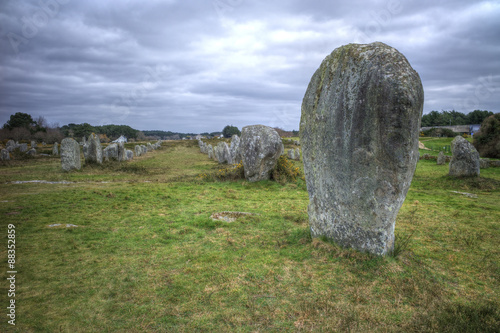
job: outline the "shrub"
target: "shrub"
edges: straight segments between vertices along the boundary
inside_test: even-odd
[[[432,137],[455,137],[461,134],[452,131],[452,130],[445,128],[432,128],[423,132],[425,136]]]
[[[272,172],[272,179],[281,184],[288,182],[294,182],[303,175],[300,170],[298,166],[297,168],[292,161],[288,159],[285,155],[281,155],[278,160],[276,166]]]
[[[500,158],[500,113],[497,113],[489,117],[484,120],[478,133],[474,135],[474,140],[473,144],[478,151],[481,157]]]

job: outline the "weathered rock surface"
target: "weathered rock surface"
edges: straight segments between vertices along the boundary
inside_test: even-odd
[[[299,148],[296,148],[295,151],[295,160],[300,161],[300,152]]]
[[[26,152],[29,156],[35,156],[36,154],[36,149],[34,148],[32,148],[30,149]]]
[[[6,145],[6,149],[10,152],[14,151],[17,147],[17,146],[16,142],[12,140],[8,140],[7,144]]]
[[[6,149],[2,149],[1,152],[0,157],[2,161],[5,161],[10,160],[10,154],[8,150]]]
[[[296,160],[300,160],[300,151],[297,147],[296,149],[291,148],[290,150],[289,148],[287,155],[289,159]]]
[[[21,143],[23,144],[19,144],[18,147],[20,152],[27,152],[28,148],[28,144],[26,143]]]
[[[102,164],[103,160],[103,152],[99,137],[96,134],[92,133],[84,146],[84,153],[85,161],[89,163],[93,163]]]
[[[235,163],[239,163],[241,161],[240,142],[240,138],[236,134],[232,136],[231,141],[230,152],[231,156],[231,160],[232,160],[231,164]]]
[[[61,161],[62,169],[65,171],[77,170],[81,169],[80,146],[77,141],[71,138],[64,138],[61,143]]]
[[[424,98],[422,85],[418,74],[403,55],[390,46],[378,42],[370,44],[350,44],[337,49],[327,56],[313,76],[303,99],[300,129],[300,141],[310,203],[308,208],[312,237],[325,236],[344,246],[384,256],[393,249],[395,221],[398,212],[405,199],[419,158],[418,139]]]
[[[118,157],[118,161],[125,161],[127,160],[127,156],[125,148],[124,143],[125,142],[121,141],[117,143]]]
[[[210,143],[207,147],[208,158],[211,159],[215,158],[214,157],[214,150],[211,144]]]
[[[131,150],[126,149],[125,152],[126,152],[126,156],[127,160],[132,160],[134,156],[134,152]]]
[[[219,163],[225,163],[232,164],[232,159],[230,151],[228,146],[226,142],[219,142],[217,146],[217,152],[218,150],[217,158]]]
[[[103,151],[103,156],[106,161],[117,160],[118,162],[118,145],[115,143],[111,143],[113,144],[109,144]]]
[[[55,155],[59,155],[58,144],[56,141],[53,145],[52,154]]]
[[[480,159],[480,169],[486,169],[490,167],[490,163],[489,159]]]
[[[274,129],[263,125],[244,126],[241,132],[240,147],[244,169],[245,177],[248,181],[253,182],[270,179],[270,175],[284,149],[280,136]]]
[[[134,149],[135,153],[135,156],[138,157],[142,155],[142,149],[139,145],[135,145]]]
[[[440,151],[437,158],[437,165],[444,165],[446,161],[446,159],[443,151]]]
[[[452,158],[449,165],[449,175],[456,177],[463,177],[480,176],[480,159],[479,154],[474,146],[468,141],[460,136],[454,138],[451,144]]]

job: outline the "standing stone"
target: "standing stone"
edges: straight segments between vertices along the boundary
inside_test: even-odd
[[[295,159],[298,161],[300,161],[300,152],[299,148],[296,148],[295,151]]]
[[[34,148],[32,148],[27,151],[27,155],[31,156],[35,156],[36,154],[36,149]]]
[[[280,155],[283,153],[284,149],[280,136],[275,130],[269,127],[261,125],[244,126],[241,133],[240,146],[245,176],[248,181],[253,182],[270,179],[270,173],[274,168]]]
[[[36,141],[31,141],[31,148],[36,148]]]
[[[208,156],[209,159],[213,159],[214,157],[214,152],[213,148],[211,144],[209,144],[207,148]]]
[[[118,161],[126,161],[127,159],[127,157],[125,149],[124,143],[125,142],[121,141],[117,143],[118,153]]]
[[[295,160],[295,150],[293,149],[289,149],[288,152],[288,158]]]
[[[217,149],[218,153],[217,158],[219,163],[225,163],[232,164],[232,160],[229,148],[226,142],[219,142],[217,146]]]
[[[384,256],[393,249],[396,216],[406,196],[419,158],[418,141],[424,98],[422,85],[418,74],[403,55],[394,48],[379,42],[366,45],[352,44],[340,47],[327,56],[313,76],[303,99],[300,129],[300,141],[310,203],[308,209],[312,237],[324,236],[344,246]]]
[[[451,142],[452,158],[449,165],[449,175],[456,177],[463,177],[480,176],[480,159],[479,154],[474,146],[468,141],[460,136],[458,136]]]
[[[141,145],[142,153],[142,155],[146,154],[148,151],[146,146],[145,145]]]
[[[27,152],[28,148],[28,147],[27,143],[21,143],[23,144],[19,144],[18,147],[21,153],[22,152]]]
[[[2,161],[10,160],[10,154],[8,150],[7,149],[3,149],[1,150],[1,154],[0,156]]]
[[[220,159],[220,154],[219,147],[218,145],[213,147],[214,154],[213,155],[214,160],[218,162]]]
[[[95,134],[93,132],[89,137],[88,141],[87,142],[84,146],[84,151],[85,161],[89,163],[93,163],[102,164],[103,160],[103,153],[102,148],[99,137]]]
[[[242,158],[241,159],[240,144],[240,138],[236,134],[232,136],[231,142],[230,151],[232,162],[232,163],[236,164],[240,162]]]
[[[113,144],[109,144],[103,151],[103,154],[106,161],[115,160],[119,160],[118,157],[118,145],[115,143],[111,143]]]
[[[440,151],[437,158],[437,165],[444,165],[446,160],[445,156],[443,151]]]
[[[480,169],[486,169],[490,167],[490,160],[488,159],[480,159]]]
[[[126,149],[125,152],[126,152],[126,156],[127,160],[132,160],[134,156],[134,152],[131,150]]]
[[[58,143],[56,142],[54,142],[53,147],[52,154],[56,156],[59,154],[58,147]]]
[[[10,152],[14,151],[17,146],[16,142],[15,142],[12,140],[8,140],[7,144],[6,145],[6,149]]]
[[[142,155],[142,150],[140,146],[139,145],[135,145],[134,149],[136,157],[138,157]]]
[[[154,150],[153,145],[152,147],[151,143],[148,142],[147,145],[147,151],[149,152]]]
[[[74,169],[78,170],[81,169],[80,147],[77,141],[71,138],[64,138],[61,143],[61,163],[63,171],[70,171]]]

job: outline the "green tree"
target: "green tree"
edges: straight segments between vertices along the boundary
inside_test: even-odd
[[[422,119],[421,126],[424,127],[441,126],[441,114],[437,111],[431,111],[431,112],[422,116]]]
[[[474,135],[474,140],[473,144],[478,151],[481,157],[500,158],[500,112],[490,116],[483,121],[480,128],[479,132]]]
[[[225,138],[230,138],[234,135],[239,135],[240,137],[241,133],[240,131],[237,127],[230,125],[226,125],[228,126],[225,126],[222,132]]]
[[[490,111],[482,110],[474,110],[466,115],[467,119],[467,124],[480,124],[487,118],[493,115],[494,113]]]
[[[9,121],[6,122],[3,127],[10,130],[21,127],[24,128],[31,130],[32,128],[36,126],[36,122],[33,120],[32,116],[26,113],[18,112],[13,115],[11,115]]]

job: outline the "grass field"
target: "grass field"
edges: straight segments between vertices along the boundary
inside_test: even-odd
[[[162,148],[129,162],[84,167],[81,171],[62,173],[59,158],[45,157],[0,164],[1,267],[1,332],[345,332],[498,332],[500,328],[500,247],[500,168],[483,169],[479,179],[455,179],[447,177],[448,165],[438,166],[434,160],[421,160],[396,224],[396,256],[378,257],[339,247],[322,239],[311,239],[307,219],[308,194],[303,179],[283,185],[270,181],[250,183],[243,180],[228,182],[206,181],[197,175],[214,173],[221,167],[200,153],[195,141],[164,142]],[[9,325],[5,314],[8,304],[7,230],[10,223],[16,229],[16,326]],[[224,211],[252,212],[231,223],[211,220],[211,214]],[[59,183],[13,183],[28,180],[54,181]],[[64,224],[73,224],[79,227],[66,228]]]

